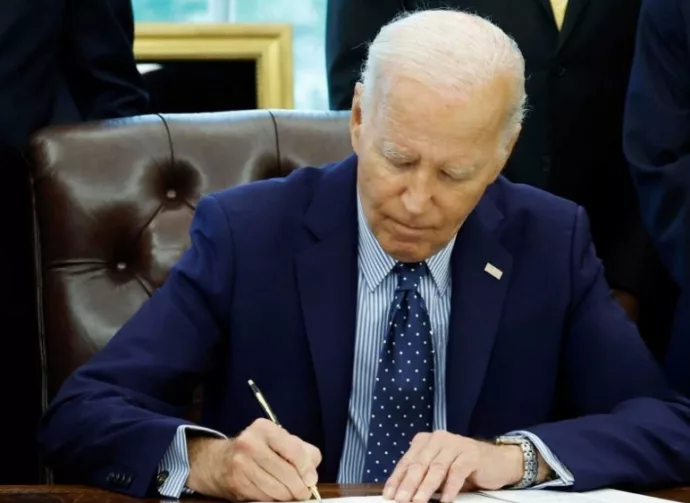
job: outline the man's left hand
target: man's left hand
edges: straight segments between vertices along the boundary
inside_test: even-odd
[[[463,490],[473,489],[496,490],[519,482],[523,475],[523,457],[521,447],[513,445],[497,445],[460,436],[444,431],[439,430],[432,433],[420,433],[415,436],[408,451],[400,460],[385,486],[383,495],[387,499],[393,499],[397,502],[427,503],[436,492],[442,492],[441,502],[450,502]]]

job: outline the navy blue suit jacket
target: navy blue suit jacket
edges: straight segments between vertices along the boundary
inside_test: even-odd
[[[110,489],[122,489],[107,476],[116,472],[132,478],[127,493],[140,496],[151,490],[155,472],[200,381],[205,385],[203,425],[234,436],[263,414],[246,382],[254,378],[286,429],[322,449],[321,482],[336,481],[343,446],[352,380],[358,276],[355,156],[338,164],[298,170],[286,178],[252,183],[205,197],[198,205],[191,231],[192,245],[160,288],[100,353],[69,377],[42,421],[39,441],[48,462],[70,468],[81,481]],[[447,378],[447,422],[450,432],[485,439],[516,429],[527,429],[539,435],[575,476],[575,489],[582,490],[612,484],[645,487],[686,482],[690,476],[690,408],[671,391],[627,316],[611,298],[591,242],[585,213],[576,205],[530,187],[514,185],[501,177],[488,191],[460,230],[452,255],[452,311],[449,328]],[[484,271],[487,262],[504,272],[500,281]]]
[[[629,86],[625,123],[625,150],[637,189],[643,218],[666,266],[683,291],[677,307],[676,325],[669,344],[666,366],[672,384],[690,396],[690,282],[690,3],[682,0],[644,0],[640,14],[636,54]]]

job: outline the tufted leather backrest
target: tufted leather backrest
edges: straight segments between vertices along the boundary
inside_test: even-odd
[[[231,186],[269,177],[284,176],[297,167],[333,162],[351,154],[346,112],[251,111],[190,115],[146,116],[76,126],[47,128],[35,136],[31,148],[34,185],[34,208],[39,236],[41,305],[38,312],[43,343],[44,407],[72,371],[101,348],[166,278],[168,271],[189,245],[188,231],[196,203],[203,195]]]

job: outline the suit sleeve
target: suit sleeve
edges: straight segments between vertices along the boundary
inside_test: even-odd
[[[663,374],[625,313],[610,296],[601,265],[595,254],[585,213],[579,208],[572,239],[571,286],[571,313],[563,343],[559,395],[567,397],[570,419],[536,426],[528,430],[539,437],[570,472],[574,478],[573,491],[584,491],[604,486],[611,486],[649,489],[660,485],[675,486],[687,483],[687,468],[690,463],[690,401],[679,396],[670,389]]]
[[[216,355],[225,347],[228,321],[226,314],[232,286],[232,240],[227,219],[215,197],[207,197],[199,203],[191,228],[191,247],[171,271],[167,280],[109,342],[106,347],[73,373],[60,390],[41,422],[39,430],[39,445],[47,464],[65,471],[71,478],[85,484],[125,493],[135,497],[143,497],[155,491],[154,482],[158,469],[180,426],[191,423],[181,418],[192,404],[194,390],[217,365]]]
[[[65,72],[71,92],[84,120],[96,120],[131,116],[147,113],[148,96],[144,88],[143,80],[137,69],[133,52],[134,24],[131,0],[66,0],[64,35],[64,56]]]
[[[347,110],[351,108],[355,85],[358,81],[362,66],[366,60],[368,45],[376,36],[379,30],[405,8],[404,0],[328,0],[326,27],[326,52],[329,101],[331,110]]]
[[[636,52],[628,92],[624,130],[624,147],[638,194],[642,216],[665,264],[677,282],[682,285],[688,281],[688,271],[684,270],[690,251],[690,119],[690,57],[685,27],[690,20],[677,0],[644,0],[640,14]]]

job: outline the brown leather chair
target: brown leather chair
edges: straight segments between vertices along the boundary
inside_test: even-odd
[[[189,245],[188,230],[197,200],[210,192],[259,179],[283,176],[299,167],[334,162],[352,153],[347,127],[348,113],[336,112],[256,111],[188,115],[148,116],[42,130],[34,138],[31,148],[35,215],[38,235],[40,305],[38,311],[42,347],[43,407],[47,405],[68,375],[99,350],[165,280],[168,272]]]

